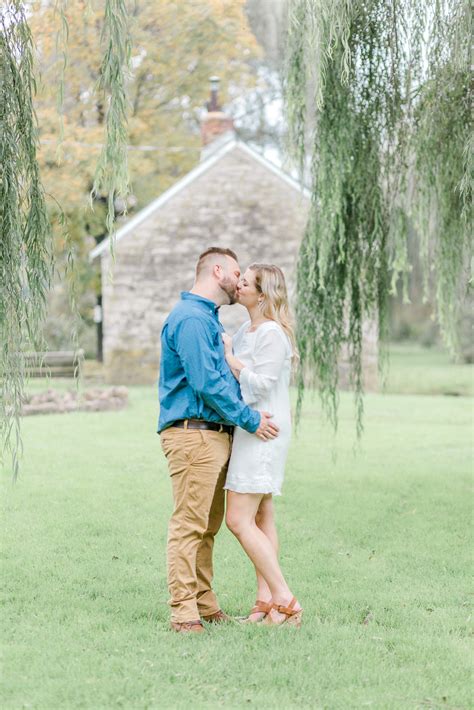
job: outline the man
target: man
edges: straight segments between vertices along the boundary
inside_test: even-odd
[[[264,439],[274,439],[278,434],[278,427],[271,422],[270,413],[251,410],[242,400],[239,385],[226,363],[222,339],[223,328],[217,315],[220,305],[235,303],[240,270],[236,255],[232,250],[212,247],[199,256],[194,286],[191,291],[182,293],[180,302],[173,309],[164,324],[161,337],[161,358],[159,393],[160,405],[159,430],[162,447],[167,459],[172,485],[174,509],[169,523],[167,557],[172,629],[184,633],[205,631],[200,619],[216,623],[230,619],[221,609],[212,588],[213,569],[212,560],[214,538],[223,520],[225,503],[223,487],[231,450],[233,426],[237,425]]]

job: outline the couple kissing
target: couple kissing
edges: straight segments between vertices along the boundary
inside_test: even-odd
[[[280,495],[291,432],[289,386],[292,361],[296,353],[284,274],[276,265],[252,263],[242,275],[236,254],[229,249],[211,247],[199,256],[193,289],[181,293],[181,298],[167,318],[162,329],[159,392],[160,410],[158,431],[170,474],[174,506],[168,528],[167,563],[172,629],[181,633],[206,632],[204,623],[228,623],[232,619],[221,609],[212,587],[214,539],[224,519],[253,564],[256,572],[256,603],[242,622],[266,625],[300,625],[303,610],[290,589],[278,562],[278,539],[274,518],[273,496]],[[249,318],[231,339],[219,321],[219,307],[239,303],[247,309]]]

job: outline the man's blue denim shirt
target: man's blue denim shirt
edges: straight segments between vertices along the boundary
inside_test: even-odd
[[[174,421],[193,418],[208,421],[236,425],[252,433],[259,427],[260,413],[249,408],[243,401],[238,383],[225,360],[224,349],[221,334],[225,331],[218,317],[218,308],[214,302],[189,292],[181,292],[181,299],[172,310],[164,324],[161,335],[161,355],[159,389],[160,410],[158,432],[170,426]]]

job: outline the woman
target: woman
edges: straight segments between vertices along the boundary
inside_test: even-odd
[[[263,264],[251,264],[238,284],[238,302],[247,308],[250,318],[233,337],[223,336],[227,363],[240,383],[242,395],[246,403],[259,410],[270,412],[279,428],[279,436],[272,440],[261,440],[240,428],[235,429],[232,452],[225,487],[228,491],[226,521],[227,525],[239,541],[255,567],[257,579],[257,601],[246,621],[261,622],[267,625],[286,624],[300,626],[303,610],[293,595],[281,571],[278,561],[278,539],[274,521],[272,495],[280,495],[291,431],[289,389],[291,362],[295,352],[294,339],[289,313],[287,292],[283,273],[277,266]]]

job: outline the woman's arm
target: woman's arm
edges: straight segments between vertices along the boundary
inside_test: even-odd
[[[264,397],[271,389],[277,381],[288,354],[288,345],[283,334],[275,328],[270,328],[264,330],[258,337],[254,354],[254,363],[251,368],[243,364],[232,352],[232,338],[225,334],[223,335],[225,354],[226,359],[233,374],[240,383],[242,394],[246,403],[248,404],[257,402],[259,398]]]
[[[251,368],[245,366],[241,371],[239,380],[242,394],[246,403],[255,402],[266,396],[275,385],[279,378],[286,359],[289,353],[289,346],[283,333],[275,327],[268,327],[258,334],[253,357],[253,364]]]

